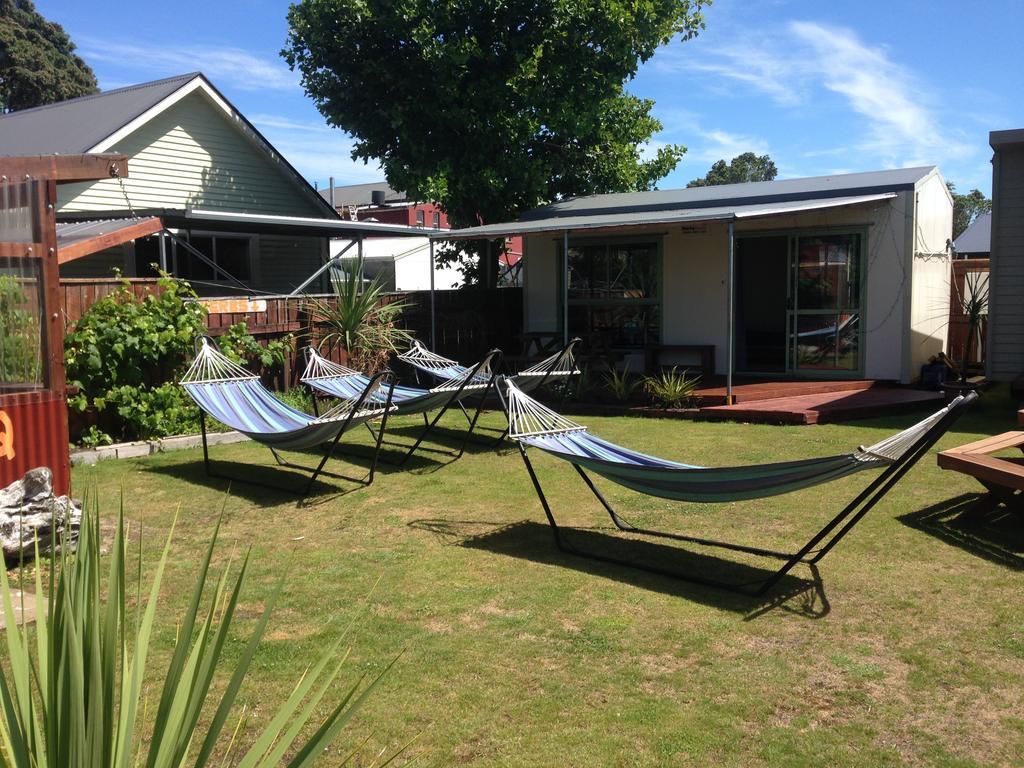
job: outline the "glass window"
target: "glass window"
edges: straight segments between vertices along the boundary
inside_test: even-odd
[[[134,241],[135,273],[137,277],[156,277],[158,274],[154,265],[158,267],[160,260],[159,235],[148,236]]]
[[[435,211],[432,218],[433,222],[433,229],[440,229],[441,223],[440,217],[440,213]]]
[[[416,210],[416,226],[420,226],[420,227],[424,226],[425,220],[425,214],[423,210]]]
[[[41,279],[41,263],[37,260],[0,258],[0,392],[13,392],[45,388],[46,378],[43,363],[44,356],[43,333],[40,319],[43,315]]]
[[[596,243],[571,246],[569,250],[569,334],[587,337],[598,336],[603,347],[634,348],[660,341],[660,262],[657,243],[623,244]]]
[[[797,238],[797,308],[802,309],[833,309],[856,308],[859,304],[860,282],[860,234],[839,234],[833,235]]]
[[[235,278],[244,281],[251,278],[250,238],[245,237],[198,235],[189,235],[187,242],[211,261],[221,267]],[[228,278],[205,261],[197,256],[189,249],[179,244],[175,244],[176,275],[187,280],[226,282]]]

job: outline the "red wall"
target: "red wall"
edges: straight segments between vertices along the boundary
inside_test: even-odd
[[[16,394],[0,396],[0,487],[4,487],[22,477],[28,470],[41,466],[48,466],[53,472],[54,492],[58,495],[68,494],[70,478],[68,454],[68,439],[67,404],[61,393],[45,392]]]

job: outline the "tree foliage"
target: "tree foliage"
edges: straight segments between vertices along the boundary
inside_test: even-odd
[[[31,0],[0,0],[0,112],[9,112],[34,107],[98,92],[96,77],[90,67],[75,52],[75,47],[68,35],[60,25],[46,20],[35,8]]]
[[[758,156],[751,152],[746,152],[735,157],[727,164],[724,159],[715,162],[704,178],[692,180],[687,186],[694,187],[752,182],[769,181],[774,180],[777,174],[777,167],[768,154]]]
[[[675,166],[686,149],[674,144],[645,153],[645,145],[661,125],[650,113],[654,102],[627,94],[625,85],[658,47],[677,35],[686,40],[703,28],[702,7],[708,0],[605,0],[599,3],[529,0],[301,0],[289,10],[290,34],[283,56],[301,74],[304,87],[328,122],[354,135],[353,159],[380,162],[391,185],[416,199],[438,201],[454,227],[507,220],[520,212],[565,196],[649,189]]]
[[[957,239],[980,214],[990,212],[992,208],[992,201],[988,198],[978,189],[972,189],[968,194],[960,194],[955,191],[955,184],[947,181],[947,186],[953,198],[954,203],[953,220],[953,238]]]

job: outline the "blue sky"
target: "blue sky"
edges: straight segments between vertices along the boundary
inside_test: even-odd
[[[1019,0],[988,0],[976,3],[912,0],[829,2],[802,0],[717,0],[707,11],[707,29],[697,39],[665,45],[641,70],[629,89],[656,102],[655,112],[666,126],[651,144],[678,143],[689,148],[682,164],[658,186],[676,188],[705,173],[712,162],[750,150],[772,155],[782,178],[935,163],[960,190],[992,188],[988,130],[1024,127],[1024,68],[1021,64],[1019,32],[1024,26],[1024,4]],[[332,174],[339,184],[382,179],[379,169],[350,161],[350,138],[326,125],[278,54],[286,36],[286,3],[273,0],[179,0],[173,3],[37,1],[38,10],[66,28],[106,89],[201,69],[306,177],[323,185]]]

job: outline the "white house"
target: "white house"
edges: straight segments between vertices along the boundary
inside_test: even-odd
[[[588,337],[626,357],[662,347],[669,362],[691,363],[694,349],[714,347],[716,373],[910,382],[918,377],[921,365],[944,348],[949,301],[952,199],[937,168],[926,167],[756,183],[583,197],[563,201],[523,214],[517,221],[437,234],[440,240],[524,235],[524,312],[526,332]]]

